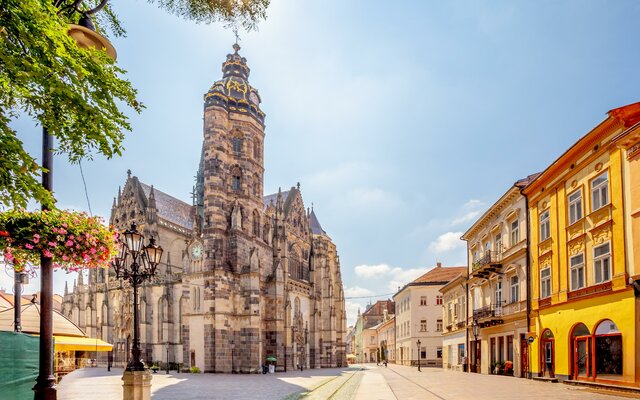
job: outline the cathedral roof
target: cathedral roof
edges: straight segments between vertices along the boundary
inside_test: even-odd
[[[320,234],[325,234],[327,233],[323,230],[321,225],[314,211],[315,210],[312,210],[309,217],[310,221],[310,227],[312,231],[313,235],[314,234],[322,235]]]
[[[265,114],[260,109],[261,100],[258,91],[249,84],[248,79],[250,71],[245,58],[239,55],[240,46],[236,43],[233,47],[235,53],[227,55],[227,59],[222,65],[223,78],[214,83],[205,95],[205,107],[212,105],[218,106],[234,112],[249,114],[253,116],[263,125]]]
[[[272,202],[274,206],[274,208],[277,203],[277,201],[278,193],[272,193],[274,194],[270,194],[263,197],[263,201],[266,209]],[[288,197],[289,191],[283,191],[285,192],[281,192],[282,198],[285,199]]]
[[[170,222],[189,230],[193,229],[193,220],[191,214],[192,206],[185,202],[167,194],[159,190],[154,187],[154,195],[158,212],[158,216]],[[139,182],[147,201],[151,192],[151,187],[145,183]]]

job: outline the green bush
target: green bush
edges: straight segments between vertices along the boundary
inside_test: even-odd
[[[194,367],[190,367],[190,373],[201,373],[201,370],[196,366],[192,366]]]

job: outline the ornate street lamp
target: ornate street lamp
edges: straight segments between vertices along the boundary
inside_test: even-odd
[[[418,358],[418,372],[421,372],[421,356],[420,352],[421,346],[421,342],[418,338],[417,342]]]
[[[130,229],[125,231],[121,236],[120,243],[120,254],[112,260],[112,265],[116,273],[116,277],[127,281],[133,286],[133,294],[134,334],[130,360],[126,368],[127,371],[144,371],[145,367],[144,363],[141,359],[140,340],[139,313],[138,306],[138,288],[144,281],[152,278],[155,274],[163,252],[163,249],[155,243],[155,239],[151,237],[147,246],[144,246],[144,236],[138,231],[135,223],[133,223]]]

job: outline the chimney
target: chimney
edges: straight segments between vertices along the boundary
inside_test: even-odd
[[[442,263],[441,262],[437,262],[437,266],[438,268],[442,267]]]
[[[388,319],[388,310],[385,308],[383,311],[383,321],[387,321]]]

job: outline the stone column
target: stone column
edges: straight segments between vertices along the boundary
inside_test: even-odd
[[[150,400],[150,393],[152,376],[149,370],[143,371],[125,371],[122,378],[123,382],[123,400]]]

